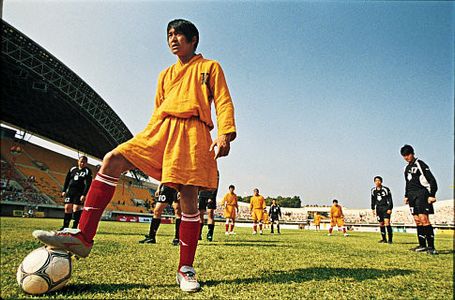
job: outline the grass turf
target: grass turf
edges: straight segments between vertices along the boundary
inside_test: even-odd
[[[395,234],[395,244],[377,244],[379,233],[353,233],[345,239],[340,233],[328,238],[324,232],[292,230],[283,230],[281,235],[271,235],[267,229],[263,236],[253,236],[249,228],[236,228],[237,235],[225,237],[224,226],[216,226],[214,242],[200,241],[196,257],[195,266],[202,289],[199,293],[189,294],[181,292],[175,282],[175,273],[178,261],[178,247],[171,246],[174,225],[161,225],[156,244],[138,244],[148,230],[148,224],[109,222],[101,222],[96,239],[96,243],[88,259],[74,260],[72,277],[69,283],[63,290],[39,297],[65,299],[107,299],[182,298],[291,299],[316,297],[320,299],[369,299],[373,298],[392,299],[453,299],[453,237],[449,235],[437,235],[436,246],[441,253],[437,256],[407,251],[414,246],[417,238],[414,234]],[[55,229],[61,225],[61,220],[9,218],[1,217],[1,298],[37,298],[22,293],[16,282],[15,276],[18,265],[29,252],[42,245],[30,235],[34,229]]]

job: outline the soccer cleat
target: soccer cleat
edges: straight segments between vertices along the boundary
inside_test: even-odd
[[[61,231],[50,231],[36,230],[31,234],[43,243],[53,248],[60,249],[70,252],[77,256],[84,258],[88,256],[93,246],[93,242],[87,242],[79,229],[71,229],[67,228]]]
[[[229,231],[228,233],[226,230],[225,235],[229,235]]]
[[[139,241],[139,243],[144,244],[144,243],[151,244],[156,244],[156,240],[157,239],[148,237],[143,240]]]
[[[207,240],[211,242],[213,240],[213,236],[208,234],[207,236]]]
[[[328,233],[327,236],[332,236],[332,234],[330,233]]]
[[[437,255],[439,254],[437,250],[433,248],[428,248],[427,251],[428,254],[433,255]]]
[[[416,248],[413,250],[416,252],[424,252],[428,250],[428,249],[429,248],[420,246]]]
[[[386,243],[390,244],[393,244],[392,240],[390,240]]]
[[[253,231],[253,233],[251,234],[256,235],[257,233],[257,231]]]
[[[261,229],[259,233],[261,235],[263,235],[263,231]]]
[[[189,266],[182,266],[178,271],[176,276],[176,280],[180,287],[182,291],[187,292],[195,292],[199,290],[200,290],[200,284],[197,282],[196,273],[193,267]]]
[[[385,240],[381,240],[377,243],[387,243],[387,241]]]
[[[180,242],[178,238],[174,238],[172,242],[173,245],[176,246],[180,245]]]
[[[228,234],[232,235],[236,235],[237,234],[233,231],[232,231]]]
[[[350,234],[346,233],[345,232],[344,237],[348,237],[349,235]]]

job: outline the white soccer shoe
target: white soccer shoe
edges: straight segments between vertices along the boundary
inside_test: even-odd
[[[225,235],[229,235],[229,231],[228,233],[226,230]]]
[[[251,234],[256,235],[257,233],[257,231],[253,231],[253,233]]]
[[[348,237],[349,235],[350,234],[346,233],[345,232],[344,237]]]
[[[233,231],[232,231],[228,234],[232,235],[236,235],[237,234]]]
[[[328,233],[327,236],[332,236],[332,234],[330,233]]]
[[[200,284],[197,282],[196,273],[193,267],[189,266],[182,266],[178,272],[177,271],[176,280],[180,287],[182,291],[187,292],[196,292],[200,290]]]
[[[33,231],[32,235],[43,243],[51,247],[52,248],[64,250],[72,253],[79,257],[87,257],[91,251],[93,245],[93,241],[92,243],[87,242],[79,229],[72,229],[66,228],[61,231],[49,231],[37,230]]]
[[[260,235],[263,235],[263,231],[261,229],[260,231]]]

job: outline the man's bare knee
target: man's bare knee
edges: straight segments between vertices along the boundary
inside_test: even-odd
[[[115,150],[109,152],[104,156],[102,165],[100,169],[100,172],[106,175],[107,175],[115,177],[119,177],[122,173],[126,171],[134,168],[134,167],[129,161],[124,158],[122,154]]]

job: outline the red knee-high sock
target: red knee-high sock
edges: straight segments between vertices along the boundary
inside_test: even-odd
[[[230,227],[230,231],[233,232],[234,227],[235,223],[233,220],[232,223]]]
[[[117,178],[98,173],[91,185],[87,195],[82,214],[80,219],[78,228],[79,228],[87,241],[91,242],[96,233],[97,227],[103,212],[113,196],[119,178]]]
[[[225,226],[225,231],[228,232],[229,228],[229,223],[226,223]]]
[[[346,229],[347,228],[343,227],[342,228],[343,233],[346,233]]]
[[[262,231],[263,224],[261,222],[259,225],[259,230]]]
[[[333,230],[333,227],[330,227],[329,230],[330,235],[331,234]]]
[[[180,258],[178,270],[182,266],[192,266],[194,259],[196,251],[200,229],[200,225],[199,224],[200,220],[199,213],[188,215],[182,213],[180,228]]]

